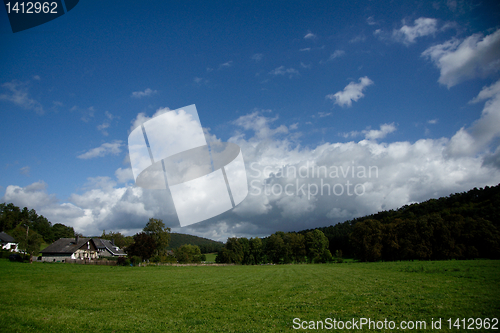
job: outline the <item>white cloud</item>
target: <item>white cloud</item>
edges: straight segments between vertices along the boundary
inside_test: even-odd
[[[361,133],[365,134],[365,138],[368,140],[375,140],[385,138],[387,134],[394,132],[396,128],[393,123],[389,124],[385,124],[381,125],[379,130],[365,130]]]
[[[369,128],[366,129],[361,131],[353,131],[349,132],[339,133],[339,136],[346,138],[352,137],[351,138],[357,137],[363,134],[366,140],[376,140],[385,138],[388,134],[393,132],[397,130],[393,122],[390,124],[384,124],[380,125],[380,129],[378,130],[373,130]]]
[[[20,172],[21,174],[26,176],[30,176],[30,167],[28,166],[24,166],[26,167],[22,167],[20,170]]]
[[[42,105],[37,101],[33,99],[29,96],[27,85],[26,83],[22,83],[16,80],[12,80],[14,81],[3,83],[1,86],[10,92],[0,94],[0,100],[4,100],[9,101],[20,107],[25,109],[32,110],[39,114],[43,114],[44,112]]]
[[[148,97],[153,95],[157,93],[157,90],[153,90],[149,88],[147,88],[143,91],[140,91],[132,92],[132,95],[130,95],[134,98],[137,98]]]
[[[308,33],[304,36],[304,39],[315,39],[317,36],[314,34],[310,32]]]
[[[254,54],[251,58],[253,60],[257,62],[261,61],[263,59],[264,55],[260,53],[258,53]]]
[[[438,123],[438,119],[431,119],[433,120],[428,120],[427,123],[430,124],[437,124]]]
[[[121,147],[125,144],[120,140],[115,140],[115,141],[108,143],[104,143],[100,146],[92,149],[78,156],[77,157],[77,158],[84,159],[89,159],[97,157],[104,157],[104,156],[112,154],[113,155],[117,155],[121,153]]]
[[[269,72],[269,74],[277,76],[278,75],[289,75],[289,78],[291,78],[295,75],[299,75],[300,74],[297,69],[291,68],[285,68],[285,66],[280,66]]]
[[[95,117],[94,116],[95,110],[96,109],[92,106],[88,108],[83,110],[80,110],[83,115],[81,118],[81,120],[85,122],[89,122],[91,118]],[[74,106],[70,111],[78,110],[78,107]]]
[[[367,24],[371,25],[375,25],[378,23],[374,20],[373,16],[369,16],[371,17],[368,17],[366,21],[367,23]]]
[[[309,51],[312,49],[310,48],[303,48],[298,51],[304,52],[305,51]]]
[[[483,151],[491,143],[493,139],[500,136],[500,127],[497,125],[500,124],[500,79],[489,87],[484,87],[478,95],[469,103],[478,103],[485,100],[485,104],[480,118],[473,123],[468,129],[462,128],[452,137],[446,151],[450,156],[473,156]]]
[[[131,168],[127,168],[123,169],[122,168],[118,168],[115,172],[115,175],[119,183],[126,183],[130,181],[134,181],[133,173]]]
[[[245,115],[240,117],[232,123],[246,130],[250,130],[254,132],[255,137],[253,138],[256,140],[262,140],[269,139],[273,137],[278,134],[286,134],[289,132],[287,127],[284,124],[272,130],[269,125],[275,121],[280,117],[276,116],[272,118],[261,116],[261,112],[255,111],[250,114]],[[242,137],[241,133],[238,137]]]
[[[35,80],[40,81],[41,79],[39,75],[34,75],[33,78]]]
[[[226,68],[232,67],[233,65],[233,61],[228,61],[228,62],[221,64],[220,64],[218,69],[220,70]]]
[[[119,118],[119,116],[116,116],[112,114],[108,111],[105,111],[105,115],[109,120],[113,120],[115,118]]]
[[[352,105],[352,101],[357,101],[364,96],[363,91],[366,87],[373,84],[373,81],[366,76],[360,78],[360,83],[351,82],[345,87],[343,91],[340,91],[334,94],[330,94],[325,97],[328,99],[334,100],[334,103],[340,106],[344,106],[351,107]]]
[[[105,130],[108,128],[109,128],[110,124],[109,123],[105,121],[103,124],[97,126],[97,128],[103,135],[108,136],[109,133]]]
[[[335,50],[334,53],[331,54],[328,60],[329,61],[335,60],[334,59],[345,55],[345,51],[341,50]]]
[[[166,107],[164,108],[160,108],[156,110],[152,117],[148,117],[144,112],[139,113],[135,119],[131,121],[132,125],[130,129],[129,128],[129,133],[134,129],[139,126],[140,126],[145,122],[155,117],[167,112],[171,111],[170,108]]]
[[[482,34],[474,34],[463,40],[459,40],[454,38],[442,44],[436,45],[429,48],[422,53],[422,57],[429,57],[440,70],[440,77],[438,82],[445,85],[449,88],[463,81],[477,77],[483,78],[500,70],[500,29],[484,38]]]
[[[349,39],[349,43],[353,43],[364,42],[366,40],[366,36],[364,34],[360,34],[362,35],[359,35],[355,37],[350,40]]]
[[[46,191],[47,185],[44,181],[39,181],[27,186],[23,187],[12,185],[7,186],[5,193],[2,199],[2,202],[11,202],[20,207],[40,207],[50,205],[58,201],[54,195],[49,195]]]
[[[392,36],[394,40],[399,41],[407,45],[414,43],[416,38],[430,35],[434,35],[437,31],[437,20],[432,18],[426,18],[422,17],[415,20],[413,26],[404,25],[398,30],[394,29]]]

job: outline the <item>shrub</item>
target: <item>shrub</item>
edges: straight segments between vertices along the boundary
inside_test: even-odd
[[[130,260],[128,258],[120,256],[120,257],[117,258],[117,265],[124,266],[129,266],[130,264]]]

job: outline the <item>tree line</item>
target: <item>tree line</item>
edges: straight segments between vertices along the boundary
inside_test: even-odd
[[[323,262],[344,257],[355,258],[361,261],[427,260],[489,258],[500,259],[500,184],[494,187],[476,188],[469,191],[402,207],[396,210],[385,211],[351,220],[331,226],[294,232],[278,232],[266,238],[229,238],[223,249],[217,255],[218,262],[250,264],[304,262]],[[324,239],[316,243],[326,247],[318,252],[319,247],[312,247],[313,239]]]
[[[280,264],[310,262],[311,263],[322,263],[331,261],[334,259],[329,249],[329,240],[322,231],[315,229],[304,234],[292,232],[277,232],[265,238],[229,238],[226,243],[223,249],[219,251],[215,261],[218,263],[232,263],[249,265],[271,263]],[[336,259],[341,260],[342,256],[341,251],[336,251]]]
[[[3,231],[15,238],[18,243],[19,249],[30,256],[36,255],[40,251],[40,247],[43,242],[50,243],[60,238],[69,237],[74,237],[75,233],[73,228],[60,223],[52,224],[49,220],[42,215],[38,215],[34,209],[29,210],[25,206],[22,210],[12,203],[0,203],[0,231]]]

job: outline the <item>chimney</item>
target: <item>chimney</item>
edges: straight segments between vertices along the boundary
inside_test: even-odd
[[[113,237],[112,239],[111,242],[112,240],[112,245],[115,246],[115,241]]]
[[[79,235],[76,235],[75,238],[75,244],[78,244],[79,239]]]

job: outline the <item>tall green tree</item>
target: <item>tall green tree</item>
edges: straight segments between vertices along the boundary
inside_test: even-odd
[[[307,252],[306,254],[305,236],[301,234],[295,233],[289,233],[289,245],[291,252],[292,257],[294,262],[304,262],[306,258]]]
[[[266,252],[268,259],[272,262],[276,264],[282,263],[287,252],[285,243],[283,239],[281,234],[278,232],[269,236],[266,242]]]
[[[13,232],[13,236],[18,242],[18,248],[26,254],[30,255],[30,263],[31,261],[31,257],[36,255],[39,253],[41,244],[43,240],[42,236],[41,236],[35,231],[29,228],[30,227],[26,228],[20,225],[15,228]]]
[[[157,249],[157,245],[155,240],[152,236],[144,232],[133,235],[134,243],[125,249],[125,251],[129,257],[136,256],[141,257],[143,261],[151,258]]]
[[[250,264],[257,264],[261,263],[262,259],[263,251],[263,246],[262,241],[260,238],[256,237],[255,238],[251,238],[249,241],[250,247],[250,255],[249,260]]]
[[[52,229],[54,240],[57,240],[61,238],[70,238],[75,237],[75,233],[73,227],[69,227],[63,224],[57,223],[53,225]]]
[[[156,255],[162,256],[166,254],[168,246],[170,239],[170,233],[171,229],[165,226],[165,225],[161,219],[150,218],[143,230],[143,232],[153,238],[157,247],[154,253]]]
[[[322,231],[316,228],[314,231],[306,233],[305,237],[307,256],[310,262],[326,262],[331,260],[332,256],[329,250],[329,243],[328,239]]]

